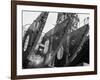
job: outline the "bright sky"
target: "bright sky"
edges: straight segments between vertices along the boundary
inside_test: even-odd
[[[23,26],[27,24],[32,24],[33,21],[39,16],[41,12],[35,12],[29,11],[31,12],[27,11],[23,11]],[[49,13],[46,23],[43,30],[44,33],[48,32],[49,30],[53,28],[56,23],[57,17],[57,13]],[[89,14],[78,14],[80,21],[81,24],[79,25],[82,26],[83,26],[83,23],[81,23],[84,19],[84,18],[89,17]],[[24,27],[26,28],[26,29],[30,26],[28,25]]]
[[[89,17],[89,14],[78,14],[80,21],[80,25],[77,27],[82,27],[84,25],[84,21],[83,23],[84,19],[84,18]]]
[[[32,22],[39,16],[41,12],[37,12],[29,11],[23,11],[23,15],[22,13],[23,17],[23,24],[21,24],[25,27],[26,27],[26,29],[30,26],[28,25],[27,24],[32,24]],[[28,26],[24,26],[26,25]]]
[[[46,23],[43,30],[44,33],[48,32],[48,31],[56,26],[54,26],[56,23],[57,17],[57,13],[49,13]]]

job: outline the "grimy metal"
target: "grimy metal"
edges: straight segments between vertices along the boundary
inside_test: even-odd
[[[48,16],[48,12],[42,12],[38,17],[36,20],[36,22],[39,22],[39,32],[36,39],[31,51],[30,54],[35,51],[34,50],[34,49],[40,37],[45,24]],[[34,27],[33,23],[34,25],[34,21],[30,27],[33,26]],[[34,29],[33,28],[33,30],[34,30]]]
[[[43,29],[46,22],[46,20],[48,16],[48,12],[43,12],[35,19],[37,20],[34,20],[32,24],[30,26],[26,32],[26,33],[23,40],[23,64],[24,66],[22,67],[26,68],[28,63],[29,58],[33,55],[34,55],[34,49],[41,35]],[[28,47],[26,51],[24,51],[25,40],[28,35],[30,35],[32,36],[29,36],[29,39],[30,43],[29,41]]]

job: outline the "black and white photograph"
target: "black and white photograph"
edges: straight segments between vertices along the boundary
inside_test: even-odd
[[[44,11],[40,12],[32,11],[24,11],[23,9],[22,14],[22,52],[22,67],[23,69],[36,68],[51,68],[58,67],[83,66],[88,66],[89,64],[89,27],[90,27],[89,22],[90,14],[88,13],[77,13],[59,12],[48,12]]]
[[[97,43],[96,41],[97,37],[96,33],[97,27],[96,23],[97,18],[96,13],[97,15],[97,7],[92,5],[82,5],[66,4],[52,3],[32,2],[16,1],[18,2],[13,2],[12,6],[12,59],[11,57],[12,65],[11,63],[12,69],[12,77],[16,79],[37,78],[53,77],[66,76],[83,75],[96,74],[97,72],[97,63],[96,59],[97,55],[96,48],[97,50]]]

